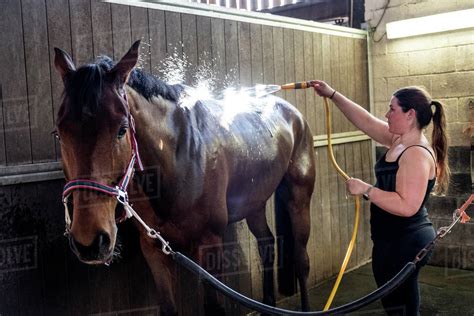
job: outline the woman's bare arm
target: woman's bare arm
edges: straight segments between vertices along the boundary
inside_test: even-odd
[[[388,124],[384,121],[379,119],[373,115],[361,106],[346,97],[339,92],[333,93],[335,90],[333,89],[323,81],[315,80],[312,83],[318,95],[326,97],[332,97],[332,100],[348,119],[355,126],[377,142],[385,146],[389,146],[392,144],[393,134],[388,131]]]

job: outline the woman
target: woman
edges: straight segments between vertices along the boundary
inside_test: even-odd
[[[373,243],[372,266],[375,279],[379,287],[392,278],[408,261],[412,261],[420,250],[435,237],[435,232],[424,205],[436,182],[435,193],[446,192],[449,181],[449,170],[447,156],[447,142],[445,128],[445,117],[443,107],[439,102],[433,101],[427,92],[417,87],[406,87],[395,92],[390,100],[389,109],[386,115],[388,122],[382,121],[323,82],[317,80],[312,82],[318,95],[330,98],[353,124],[377,142],[387,147],[388,151],[375,164],[375,173],[377,181],[374,186],[359,179],[351,178],[346,183],[347,190],[353,195],[363,195],[371,201],[371,231]],[[416,271],[396,290],[381,300],[385,310],[389,315],[417,315],[419,311],[419,295],[418,278],[419,270],[428,260],[428,255],[417,267]],[[422,130],[433,120],[432,141],[430,145]]]

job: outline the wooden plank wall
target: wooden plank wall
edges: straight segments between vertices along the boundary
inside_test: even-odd
[[[50,135],[61,98],[62,84],[54,69],[54,47],[59,47],[69,52],[77,64],[88,62],[101,53],[119,59],[136,39],[142,39],[141,67],[155,74],[159,74],[160,62],[173,53],[184,54],[192,65],[185,78],[191,83],[199,66],[210,66],[221,88],[225,81],[248,87],[257,83],[275,84],[318,78],[328,81],[340,92],[368,107],[368,92],[366,40],[209,17],[103,3],[98,0],[5,0],[0,11],[0,41],[5,49],[0,50],[0,166],[28,164],[60,160],[59,148]],[[26,218],[33,216],[43,226],[51,220],[50,228],[38,233],[37,228],[2,222],[1,240],[33,235],[38,236],[38,246],[41,251],[38,268],[24,273],[1,286],[0,314],[13,315],[41,311],[45,314],[93,314],[124,310],[147,313],[156,310],[155,291],[144,262],[135,250],[126,256],[124,262],[113,265],[111,269],[88,267],[77,263],[61,238],[62,219],[59,197],[62,180],[18,186],[0,187],[0,196],[5,210],[14,210],[19,204],[18,198],[28,196]],[[327,147],[316,147],[317,177],[311,212],[312,231],[308,245],[311,267],[309,283],[313,285],[337,274],[352,232],[354,217],[353,200],[346,197],[343,180],[336,174],[327,157]],[[249,233],[245,221],[229,226],[225,237],[227,254],[239,254],[239,266],[228,267],[224,280],[235,289],[258,300],[262,298],[262,271],[254,237]],[[337,161],[350,175],[372,181],[371,141],[361,141],[333,146]],[[296,106],[305,116],[315,136],[325,134],[322,100],[310,89],[303,91],[284,91],[277,94]],[[179,293],[180,313],[184,315],[203,312],[196,302],[202,302],[201,282],[184,271],[180,271]],[[357,245],[349,267],[357,266],[369,260],[371,247],[367,204],[364,202]],[[337,133],[355,130],[337,110],[332,112],[333,131]],[[234,316],[249,311],[226,299],[226,309]],[[269,201],[266,216],[274,233],[273,201]],[[108,290],[105,294],[96,284],[100,284]],[[136,238],[127,244],[132,249]],[[38,208],[48,212],[33,213]]]

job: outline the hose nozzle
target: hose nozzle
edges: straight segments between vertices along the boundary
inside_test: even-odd
[[[302,81],[304,82],[299,82],[289,83],[282,85],[281,84],[281,89],[287,90],[292,89],[304,89],[309,88],[313,86],[313,81]]]

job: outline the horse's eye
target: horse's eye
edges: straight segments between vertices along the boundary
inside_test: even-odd
[[[119,130],[117,137],[119,139],[123,138],[125,135],[127,131],[127,128],[125,127],[121,127]]]

